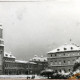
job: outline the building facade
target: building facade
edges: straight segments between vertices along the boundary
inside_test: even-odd
[[[4,56],[3,60],[4,60],[3,70],[3,74],[8,75],[15,75],[28,74],[33,74],[34,72],[34,68],[35,70],[36,63],[27,61],[17,60],[16,61],[16,57],[15,57],[10,53],[4,52]]]
[[[47,56],[48,60],[48,65],[50,66],[47,66],[55,71],[53,72],[61,72],[63,70],[66,72],[74,70],[73,69],[74,62],[76,61],[76,58],[77,60],[80,56],[80,47],[74,44],[75,43],[69,43],[71,44],[66,44],[60,47],[48,52]]]
[[[49,68],[48,67],[47,57],[42,57],[44,56],[38,57],[36,54],[31,60],[30,58],[30,62],[32,62],[36,63],[35,73],[40,74],[41,71],[47,69],[45,68]]]
[[[4,52],[4,56],[3,60],[4,60],[3,70],[3,74],[8,75],[15,75],[28,74],[40,74],[41,71],[47,68],[48,65],[47,58],[43,57],[37,57],[37,56],[32,59],[32,61],[30,58],[30,61],[28,61],[16,60],[16,57],[14,56],[10,53]]]

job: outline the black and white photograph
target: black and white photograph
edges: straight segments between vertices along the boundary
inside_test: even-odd
[[[33,79],[65,79],[80,79],[80,0],[0,0],[0,79],[12,80]]]

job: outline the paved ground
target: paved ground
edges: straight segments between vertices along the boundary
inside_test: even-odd
[[[0,80],[26,80],[28,76],[28,79],[32,80],[30,79],[32,79],[32,75],[0,75]],[[41,80],[46,78],[39,76],[38,77],[36,74],[34,79],[41,79]]]

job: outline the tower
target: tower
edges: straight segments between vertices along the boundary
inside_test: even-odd
[[[0,27],[0,74],[3,74],[3,62],[4,50],[4,46],[3,33],[3,29],[1,24]]]

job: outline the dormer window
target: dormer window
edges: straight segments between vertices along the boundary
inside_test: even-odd
[[[12,55],[9,56],[12,57]]]
[[[44,61],[46,61],[45,58]]]
[[[37,60],[40,61],[40,59]]]
[[[36,59],[33,60],[36,61]]]
[[[57,49],[57,51],[60,51],[60,49]]]
[[[64,50],[67,50],[67,48],[64,48]]]
[[[71,51],[73,48],[74,47],[71,47]]]
[[[8,56],[8,54],[5,54],[5,56]]]

